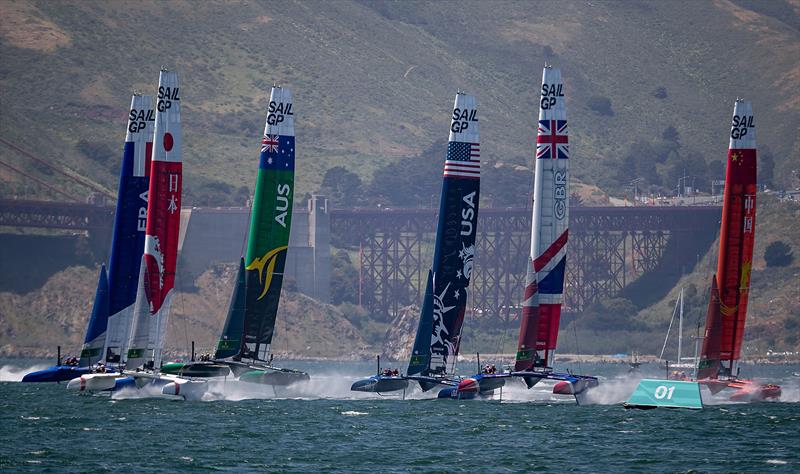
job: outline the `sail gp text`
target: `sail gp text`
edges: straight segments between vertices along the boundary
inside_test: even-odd
[[[554,215],[559,221],[565,217],[567,204],[566,199],[566,172],[556,170],[554,173]]]
[[[140,131],[145,129],[148,121],[153,122],[155,119],[154,111],[151,109],[131,109],[129,113],[129,121],[128,130],[132,133],[137,133]]]
[[[451,126],[451,132],[458,133],[466,131],[469,127],[469,122],[478,122],[477,113],[477,109],[466,109],[454,108],[453,110]]]
[[[177,102],[181,100],[178,95],[179,93],[179,87],[172,88],[170,87],[159,86],[158,93],[158,99],[157,108],[159,112],[164,112],[172,107],[172,102],[175,101]]]
[[[563,84],[542,84],[540,107],[544,110],[547,110],[555,107],[558,97],[564,97],[563,90]]]
[[[281,102],[270,101],[268,111],[269,113],[267,117],[267,124],[272,125],[278,125],[284,121],[286,115],[293,116],[292,107],[292,103],[285,104]]]
[[[748,128],[754,128],[754,116],[750,115],[738,116],[740,115],[734,115],[732,120],[731,139],[740,139],[744,137],[748,132]]]

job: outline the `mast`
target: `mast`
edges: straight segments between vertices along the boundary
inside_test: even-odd
[[[108,273],[109,293],[107,335],[104,341],[103,359],[107,362],[120,363],[128,340],[136,295],[145,238],[147,210],[147,202],[155,116],[152,97],[134,94],[131,100],[121,168]]]
[[[240,353],[245,311],[245,272],[244,259],[241,258],[229,307],[228,313],[223,331],[217,346],[214,358],[219,359],[235,356]]]
[[[681,362],[682,348],[683,326],[683,321],[684,299],[684,291],[681,287],[680,298],[679,325],[678,330],[678,340],[677,363],[680,364]]]
[[[165,330],[174,286],[180,224],[182,178],[182,136],[180,116],[180,90],[176,73],[162,69],[160,73],[154,135],[154,144],[151,162],[144,253],[142,258],[137,299],[135,306],[127,360],[127,368],[135,368],[142,364],[160,367]]]
[[[408,371],[409,374],[446,374],[449,360],[458,355],[460,342],[460,336],[466,310],[468,290],[472,273],[479,201],[480,169],[479,123],[475,96],[457,92],[452,112],[447,154],[444,166],[443,179],[433,263],[428,280],[425,299],[415,341],[414,351]]]
[[[756,207],[757,173],[756,132],[751,102],[736,99],[731,127],[723,204],[717,272],[713,279],[698,377],[703,378],[723,376],[736,376],[735,363],[739,359],[744,330],[748,301],[754,241]]]
[[[268,360],[269,349],[273,336],[288,247],[291,224],[294,189],[295,139],[292,92],[288,89],[274,85],[271,91],[257,174],[245,262],[245,305],[242,342],[237,357],[264,361]]]
[[[536,367],[552,367],[557,340],[563,291],[568,233],[568,161],[569,155],[567,122],[563,83],[560,69],[545,66],[543,72],[538,125],[537,146],[535,165],[530,257],[526,279],[515,370],[530,370]]]

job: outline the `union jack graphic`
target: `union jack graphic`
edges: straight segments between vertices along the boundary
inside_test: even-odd
[[[265,135],[263,139],[262,138],[262,143],[261,152],[277,152],[279,145],[279,135]]]
[[[539,123],[537,141],[537,159],[549,158],[550,159],[569,159],[567,120],[540,120]]]

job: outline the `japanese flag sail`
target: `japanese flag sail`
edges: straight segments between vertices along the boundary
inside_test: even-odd
[[[456,96],[452,113],[447,153],[444,165],[443,180],[432,271],[429,277],[413,351],[408,374],[445,374],[449,363],[454,361],[459,351],[461,332],[464,320],[473,265],[479,200],[480,170],[479,124],[475,97],[459,92]]]
[[[155,115],[152,96],[134,94],[131,100],[120,177],[108,274],[109,296],[109,314],[107,328],[107,335],[104,340],[103,359],[107,362],[118,363],[124,355],[123,351],[128,341],[145,239],[148,191]]]
[[[537,132],[530,256],[526,277],[515,370],[526,370],[541,366],[552,366],[552,351],[556,346],[564,283],[568,234],[568,163],[569,155],[567,122],[563,83],[560,70],[546,65],[543,72]]]
[[[698,378],[715,378],[719,375],[735,375],[734,361],[739,360],[747,310],[755,233],[757,174],[756,131],[751,102],[736,99],[731,125],[723,203],[717,271],[708,309],[703,347],[698,369]]]
[[[174,286],[180,221],[182,178],[180,102],[181,94],[176,73],[162,69],[159,81],[149,187],[144,254],[142,259],[137,300],[135,307],[126,366],[132,368],[152,362],[157,368],[160,364],[167,319]]]

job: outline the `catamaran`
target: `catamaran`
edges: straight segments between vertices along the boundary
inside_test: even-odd
[[[433,264],[428,274],[419,322],[408,370],[406,375],[379,374],[355,382],[350,389],[354,391],[382,393],[407,389],[409,379],[417,381],[424,392],[440,385],[456,387],[461,380],[454,375],[454,366],[458,353],[466,309],[469,286],[472,274],[479,200],[480,168],[479,124],[475,96],[457,92],[452,113],[447,156],[445,160]]]
[[[139,275],[129,334],[121,362],[125,366],[124,375],[132,378],[122,378],[116,374],[88,374],[72,381],[68,387],[81,390],[109,390],[134,382],[136,386],[142,386],[155,381],[164,383],[164,378],[159,372],[167,320],[174,287],[180,220],[182,177],[182,165],[181,161],[182,139],[180,116],[180,90],[176,73],[162,68],[160,73],[155,118],[154,137],[150,165],[150,179],[147,200],[144,251],[139,263]]]
[[[514,367],[510,375],[522,378],[529,389],[545,378],[557,381],[553,389],[554,394],[571,395],[580,403],[587,390],[598,385],[598,381],[595,377],[556,372],[553,368],[562,303],[567,252],[569,214],[569,179],[568,175],[569,161],[568,132],[563,79],[560,69],[545,65],[543,71],[538,124],[535,166],[530,255],[527,268],[517,351]],[[485,376],[478,376],[479,381]]]
[[[109,372],[119,369],[120,357],[119,344],[120,336],[130,323],[130,317],[136,294],[135,283],[139,276],[139,267],[144,247],[144,241],[150,154],[152,146],[152,132],[154,117],[152,97],[134,94],[131,100],[119,184],[115,218],[113,228],[108,274],[104,265],[101,269],[92,311],[78,365],[59,365],[28,374],[23,378],[23,382],[67,381],[91,373],[99,367]]]
[[[717,272],[712,278],[702,351],[698,367],[698,382],[707,387],[715,394],[727,389],[735,390],[730,399],[745,401],[780,398],[781,388],[774,384],[762,384],[749,380],[740,379],[738,361],[740,357],[748,302],[755,232],[756,198],[757,185],[756,132],[751,101],[736,99],[731,127],[723,204]]]
[[[221,367],[233,372],[239,381],[276,386],[285,386],[309,380],[309,375],[302,371],[274,366],[270,347],[274,333],[288,248],[294,192],[295,139],[292,92],[287,88],[274,86],[271,91],[256,181],[246,257],[241,261],[224,328],[212,360],[167,365],[161,371],[186,377],[191,376],[204,377],[225,375]],[[189,388],[184,380],[164,387],[163,394],[185,394]],[[195,381],[201,387],[206,381]]]
[[[696,381],[656,380],[643,379],[626,404],[626,408],[649,408],[661,406],[702,409],[700,386],[706,386],[714,395],[728,389],[735,390],[729,399],[746,402],[780,398],[781,388],[774,384],[764,384],[739,378],[738,361],[740,357],[748,302],[755,232],[757,177],[756,131],[751,101],[736,99],[731,126],[723,203],[717,271],[712,277],[701,355],[696,370]]]

